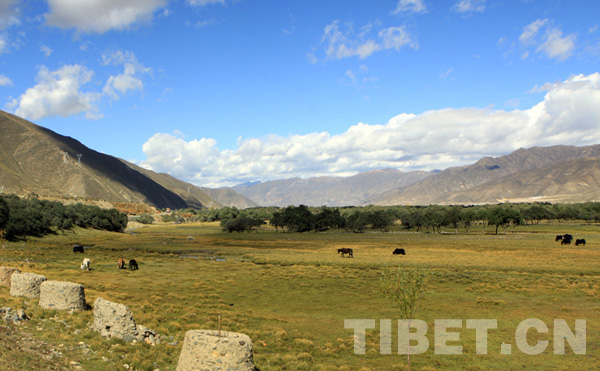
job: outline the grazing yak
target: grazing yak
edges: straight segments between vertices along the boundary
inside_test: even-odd
[[[122,258],[121,257],[118,261],[117,268],[120,269],[124,269],[125,267],[125,260]]]
[[[84,270],[84,269],[89,271],[90,269],[90,259],[86,258],[84,258],[80,266],[80,269]]]
[[[572,240],[573,240],[573,236],[569,234],[564,234],[561,243],[562,244],[564,245],[571,244]]]
[[[401,248],[397,248],[393,251],[393,255],[406,255],[405,249]]]
[[[562,241],[563,237],[563,235],[557,235],[555,238],[555,240],[556,242],[561,241]]]
[[[137,261],[134,259],[130,259],[128,264],[129,270],[135,270],[139,269]]]
[[[577,246],[581,245],[585,245],[586,243],[585,239],[578,239],[575,241],[575,245]]]
[[[353,250],[349,248],[341,248],[337,250],[339,255],[340,252],[341,254],[342,258],[343,256],[344,258],[347,253],[348,256],[353,258]]]
[[[84,253],[84,247],[81,245],[77,244],[73,246],[73,251],[74,253],[81,252],[79,253]]]

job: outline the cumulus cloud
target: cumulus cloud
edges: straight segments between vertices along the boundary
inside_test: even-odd
[[[548,57],[553,59],[564,60],[571,56],[575,48],[575,34],[571,34],[564,36],[562,32],[559,28],[552,26],[552,23],[547,19],[539,19],[524,27],[523,31],[519,38],[522,46],[535,48],[536,52],[545,54]],[[529,49],[522,54],[524,59],[530,56]]]
[[[103,65],[123,65],[124,69],[123,73],[115,76],[110,76],[104,88],[103,92],[114,100],[119,99],[119,94],[123,95],[130,91],[138,90],[143,91],[143,83],[140,75],[149,74],[153,71],[149,68],[145,67],[137,61],[137,59],[133,53],[126,51],[117,51],[110,54],[103,55]]]
[[[219,150],[214,139],[186,140],[179,134],[157,133],[144,144],[143,150],[147,157],[143,164],[148,168],[161,172],[165,172],[194,184],[215,187],[242,183],[247,181],[328,175],[348,176],[359,172],[384,168],[396,168],[404,170],[443,168],[471,163],[485,156],[502,155],[522,147],[543,146],[562,144],[584,145],[600,143],[600,72],[587,76],[581,75],[573,76],[565,81],[549,84],[543,100],[529,109],[508,111],[483,108],[442,109],[416,114],[400,114],[382,125],[356,124],[337,136],[322,132],[284,137],[272,135],[260,138],[239,139],[236,148],[231,150]]]
[[[41,44],[40,49],[45,56],[48,57],[53,53],[53,50],[49,47],[46,45],[42,45]]]
[[[211,4],[225,4],[225,0],[187,0],[187,1],[190,5],[199,6],[203,6]]]
[[[0,74],[0,86],[12,86],[13,84],[12,80],[10,78],[3,74]]]
[[[459,13],[468,13],[483,12],[485,9],[485,0],[460,0],[454,4],[453,10]]]
[[[18,3],[20,2],[17,0],[0,0],[0,29],[3,29],[9,26],[20,23],[17,17],[19,12]]]
[[[133,53],[126,51],[118,51],[102,56],[104,66],[123,66],[123,72],[119,74],[108,77],[102,91],[83,90],[85,85],[97,86],[98,80],[91,83],[95,72],[82,65],[66,65],[52,72],[45,65],[39,68],[36,85],[26,90],[20,97],[9,102],[6,107],[17,115],[32,120],[38,120],[43,118],[57,116],[66,117],[84,113],[87,119],[99,119],[103,116],[99,109],[98,104],[106,97],[116,101],[123,95],[132,91],[143,91],[142,75],[151,74],[152,70],[139,63]],[[4,80],[0,74],[0,86],[4,83],[11,83],[10,79]]]
[[[84,1],[60,0],[48,0],[49,13],[45,14],[46,21],[49,25],[65,29],[74,28],[81,32],[92,33],[103,33],[113,29],[118,30],[122,30],[134,24],[151,20],[155,12],[160,8],[166,6],[167,0],[106,0]]]
[[[96,104],[100,97],[98,93],[90,92],[84,92],[80,89],[92,80],[93,72],[80,65],[66,65],[55,71],[50,71],[44,66],[40,67],[37,78],[37,83],[34,87],[27,89],[25,93],[11,102],[10,107],[17,107],[15,114],[21,117],[31,120],[37,120],[45,117],[56,116],[65,117],[85,113],[86,118],[92,119],[101,117]]]
[[[426,13],[427,9],[425,5],[423,0],[399,0],[395,10],[391,13],[398,14],[403,12],[414,13]]]
[[[384,28],[377,33],[377,39],[370,36],[375,25],[370,23],[362,27],[361,32],[355,36],[352,27],[347,25],[343,30],[338,19],[325,27],[321,43],[324,47],[325,52],[327,59],[340,59],[357,56],[361,59],[365,59],[377,51],[393,49],[397,50],[406,45],[416,48],[416,44],[403,26]]]

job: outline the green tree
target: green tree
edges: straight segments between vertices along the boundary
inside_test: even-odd
[[[393,300],[398,306],[400,318],[408,321],[409,329],[410,327],[410,322],[415,319],[420,307],[422,296],[428,291],[427,284],[431,274],[428,269],[415,267],[403,267],[391,268],[389,267],[385,269],[380,278],[380,291],[386,297]],[[410,346],[407,352],[407,360],[408,370],[410,370]]]
[[[153,224],[154,220],[153,216],[151,214],[147,213],[141,213],[135,220],[140,223],[145,224]]]

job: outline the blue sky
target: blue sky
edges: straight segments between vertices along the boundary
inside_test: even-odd
[[[347,176],[374,169],[431,170],[472,163],[482,157],[507,154],[519,148],[560,144],[583,145],[600,143],[600,5],[597,0],[453,0],[323,1],[211,0],[56,0],[40,1],[0,0],[0,94],[4,99],[2,109],[79,141],[91,148],[201,186],[215,187],[260,180],[330,175]]]

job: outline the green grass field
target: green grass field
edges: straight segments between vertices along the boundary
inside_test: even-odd
[[[185,332],[192,329],[217,329],[220,315],[222,330],[246,333],[253,339],[255,363],[260,370],[406,370],[406,356],[397,354],[397,307],[379,292],[379,278],[384,268],[390,266],[429,268],[432,274],[418,317],[428,324],[429,349],[425,353],[411,355],[411,370],[597,370],[600,363],[600,227],[581,223],[522,226],[498,235],[474,227],[469,235],[415,233],[401,230],[389,233],[279,233],[266,229],[258,233],[223,234],[217,224],[200,224],[158,225],[137,229],[131,235],[83,230],[7,244],[0,252],[0,265],[17,267],[24,271],[43,274],[50,280],[63,280],[83,284],[89,305],[98,297],[128,305],[138,323],[179,341],[177,345],[127,344],[117,340],[107,340],[88,329],[93,320],[93,311],[70,313],[43,310],[37,306],[37,301],[11,297],[8,288],[0,287],[0,307],[25,308],[32,319],[19,331],[29,331],[51,348],[61,350],[63,355],[53,360],[68,367],[71,361],[78,361],[85,370],[124,369],[124,363],[137,370],[175,370]],[[366,354],[354,354],[354,331],[344,327],[344,319],[374,319],[378,328],[380,319],[392,319],[392,354],[380,354],[379,328],[366,330]],[[554,354],[553,324],[555,319],[564,319],[574,332],[576,319],[586,319],[586,354],[575,354],[567,342],[565,354]],[[530,318],[540,319],[548,326],[549,333],[528,332],[529,345],[548,339],[548,348],[539,355],[523,354],[515,344],[515,331],[520,322]],[[462,345],[461,355],[435,354],[435,319],[460,319],[459,341],[451,341],[446,345]],[[475,330],[466,328],[467,319],[496,319],[498,328],[488,331],[487,354],[476,354]],[[14,365],[15,369],[41,368],[25,354],[20,355],[0,346],[0,359]],[[568,232],[587,241],[587,246],[561,246],[553,237]],[[84,256],[72,252],[75,242],[90,246],[84,255],[91,259],[91,272],[80,271],[79,265]],[[139,271],[116,270],[118,257],[137,259]],[[342,258],[335,252],[340,246],[354,249],[354,258]],[[512,355],[501,354],[502,343],[512,344]],[[390,253],[397,247],[405,248],[407,256],[394,256]]]

